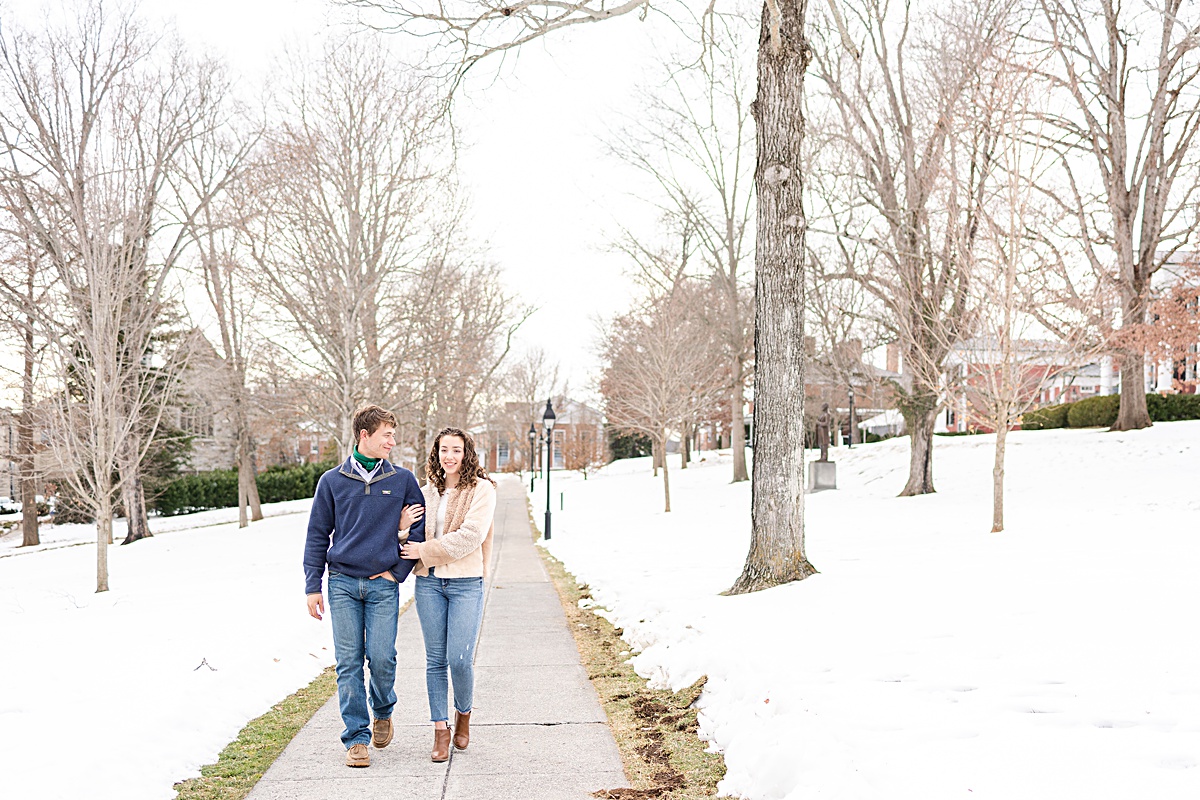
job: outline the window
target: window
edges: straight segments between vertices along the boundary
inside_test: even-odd
[[[553,432],[553,439],[554,443],[553,452],[553,469],[563,469],[565,466],[564,447],[566,431],[556,428]]]
[[[180,416],[180,427],[184,432],[201,437],[211,437],[213,433],[213,416],[210,410],[205,407],[190,405],[181,409]]]
[[[501,440],[497,446],[497,464],[498,468],[504,468],[509,464],[510,458],[509,443],[505,440]]]

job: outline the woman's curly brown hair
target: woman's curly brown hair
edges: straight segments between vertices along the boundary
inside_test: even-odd
[[[439,494],[445,493],[446,475],[439,459],[440,441],[443,436],[456,436],[464,442],[464,450],[462,462],[459,469],[459,488],[468,488],[474,486],[478,479],[486,479],[495,486],[495,482],[479,464],[473,440],[466,432],[458,428],[446,427],[437,434],[433,442],[426,464],[426,474],[429,480],[438,490]]]

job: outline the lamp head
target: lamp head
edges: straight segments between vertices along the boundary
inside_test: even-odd
[[[556,415],[552,407],[551,400],[548,398],[543,417],[543,424],[546,431],[548,433],[552,431],[555,425]]]

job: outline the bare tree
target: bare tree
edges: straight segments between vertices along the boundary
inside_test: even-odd
[[[801,199],[803,179],[801,151],[805,128],[801,100],[810,50],[804,31],[808,0],[785,3],[769,0],[764,5],[758,42],[757,94],[751,108],[756,120],[755,390],[754,421],[755,440],[752,482],[751,543],[744,571],[730,591],[739,594],[809,577],[815,570],[804,555],[803,435],[804,378],[802,270],[806,224]],[[419,35],[431,34],[449,50],[447,59],[457,80],[482,58],[507,51],[564,28],[611,19],[653,7],[645,0],[631,0],[611,6],[602,0],[563,4],[552,0],[506,5],[468,0],[435,3],[430,0],[340,0],[369,14],[381,14],[377,24]]]
[[[45,337],[39,333],[40,318],[37,309],[46,302],[53,275],[29,241],[14,240],[9,248],[5,262],[14,268],[6,275],[0,275],[0,318],[12,331],[21,342],[22,366],[20,379],[22,403],[17,422],[17,448],[14,459],[19,475],[22,510],[22,546],[37,546],[40,542],[36,500],[38,477],[35,467],[35,374],[45,349]]]
[[[661,459],[665,512],[671,512],[669,469],[665,456],[667,443],[673,432],[684,433],[685,424],[695,416],[698,404],[724,393],[725,379],[714,358],[719,345],[711,329],[693,311],[702,298],[693,281],[682,281],[669,293],[653,297],[643,306],[613,320],[603,346],[604,368],[601,386],[607,420],[618,431],[643,434],[651,438]]]
[[[413,380],[400,379],[396,386],[408,390],[408,397],[397,400],[402,423],[412,421],[415,448],[420,454],[438,428],[449,424],[468,428],[483,414],[481,399],[487,394],[497,373],[511,349],[513,337],[532,311],[505,291],[495,266],[459,260],[463,257],[450,251],[425,266],[410,292],[412,302],[403,318],[407,321],[405,334],[416,351],[411,358]]]
[[[364,36],[329,41],[317,63],[298,64],[280,111],[285,121],[267,134],[267,144],[251,179],[251,193],[245,198],[244,231],[261,291],[282,311],[278,323],[297,345],[293,353],[301,369],[321,376],[319,405],[329,411],[318,416],[340,443],[343,458],[350,452],[352,413],[368,398],[382,402],[401,367],[410,365],[416,348],[404,329],[411,318],[398,312],[408,300],[406,284],[424,269],[434,234],[435,215],[448,201],[440,186],[448,176],[449,161],[442,152],[446,131],[433,98],[388,52],[378,37]]]
[[[1052,217],[1035,188],[1054,167],[1054,153],[1029,140],[1044,101],[1031,71],[1017,60],[1016,38],[1008,36],[985,67],[987,78],[978,85],[973,102],[981,126],[997,133],[980,211],[979,246],[975,249],[972,288],[978,309],[976,337],[954,345],[959,364],[956,391],[962,394],[967,421],[996,431],[993,465],[993,499],[992,532],[1003,532],[1007,433],[1039,400],[1045,387],[1066,370],[1088,360],[1084,353],[1090,332],[1083,328],[1063,328],[1057,341],[1036,337],[1046,330],[1038,321],[1055,315],[1050,309],[1059,299],[1042,291],[1047,256],[1039,232],[1043,221]]]
[[[0,37],[0,134],[7,153],[0,174],[0,190],[20,229],[54,268],[61,290],[40,312],[43,331],[49,333],[65,390],[58,393],[50,440],[73,489],[98,519],[97,591],[108,590],[107,545],[112,541],[112,507],[125,484],[135,484],[173,382],[166,372],[179,361],[156,352],[161,314],[168,299],[169,275],[184,248],[183,222],[208,203],[208,196],[177,202],[172,183],[184,145],[198,134],[215,92],[210,65],[189,60],[178,45],[148,36],[130,14],[109,14],[97,4],[81,9],[78,19],[62,27],[50,24],[36,36],[13,29]]]
[[[996,132],[973,124],[970,102],[982,66],[1008,20],[1009,0],[977,4],[957,3],[938,14],[915,20],[908,3],[896,7],[881,0],[861,0],[840,5],[831,3],[814,56],[815,72],[823,90],[815,108],[828,108],[841,124],[828,132],[853,156],[852,199],[871,211],[871,220],[861,235],[873,249],[876,257],[847,263],[848,272],[828,276],[859,282],[887,312],[881,316],[901,345],[907,382],[896,387],[911,442],[909,476],[901,496],[933,492],[932,443],[934,422],[939,406],[942,365],[950,346],[971,331],[970,269],[978,228],[980,197],[988,172]]]
[[[667,442],[672,433],[688,436],[690,423],[720,395],[725,395],[726,370],[719,358],[720,342],[700,311],[712,298],[704,282],[692,276],[688,267],[695,249],[691,239],[695,228],[688,222],[668,217],[679,229],[672,231],[678,242],[677,249],[655,248],[630,237],[622,245],[637,267],[635,276],[649,291],[641,305],[611,321],[601,346],[605,364],[600,386],[608,422],[620,432],[645,434],[654,442],[655,469],[662,468],[662,489],[665,511],[671,511],[671,479],[666,457]]]
[[[533,425],[540,435],[544,402],[543,398],[561,396],[567,393],[566,387],[559,379],[559,365],[550,361],[542,347],[530,347],[510,361],[499,378],[499,395],[504,406],[496,411],[494,424],[510,443],[516,443],[520,458],[511,458],[510,464],[522,469],[536,462],[536,453],[530,453],[527,444],[529,426]]]
[[[838,403],[847,402],[850,391],[873,398],[880,383],[864,361],[864,351],[883,345],[886,338],[885,327],[878,322],[878,303],[856,282],[827,276],[843,275],[854,270],[859,260],[871,257],[862,241],[846,237],[823,237],[817,234],[810,237],[809,257],[810,277],[806,299],[806,315],[810,325],[811,357],[814,368],[824,373],[832,392],[818,399],[830,403],[836,429],[840,429]],[[860,443],[857,420],[849,419],[850,444]]]
[[[700,310],[720,332],[729,368],[729,410],[734,482],[748,480],[744,413],[746,385],[752,374],[753,354],[752,309],[747,308],[751,290],[747,283],[746,266],[752,265],[754,136],[751,108],[754,81],[747,64],[747,45],[756,28],[743,14],[727,14],[709,13],[700,27],[699,58],[676,57],[663,62],[667,91],[645,92],[642,111],[614,137],[609,149],[652,179],[661,189],[662,198],[655,202],[660,213],[688,220],[705,266],[712,272],[715,303]]]
[[[562,448],[565,469],[579,471],[586,481],[589,474],[607,463],[605,444],[602,436],[598,436],[596,428],[586,424],[580,424],[573,427],[565,436]]]
[[[1195,241],[1200,219],[1195,213],[1200,180],[1195,148],[1200,109],[1200,8],[1185,0],[1127,4],[1114,0],[1037,0],[1041,24],[1025,29],[1038,74],[1058,102],[1040,118],[1049,125],[1038,141],[1058,155],[1065,181],[1046,182],[1043,191],[1075,229],[1061,233],[1078,237],[1093,280],[1117,293],[1124,324],[1146,323],[1152,276],[1176,253]],[[1118,351],[1121,367],[1121,404],[1114,431],[1150,426],[1143,385],[1144,353],[1135,349]],[[1106,309],[1086,308],[1095,292],[1079,285],[1082,279],[1066,265],[1061,271],[1067,294],[1079,298],[1088,313],[1107,318]]]
[[[249,415],[248,362],[253,351],[248,339],[253,328],[246,320],[253,319],[256,298],[245,262],[247,246],[241,238],[243,229],[237,202],[228,191],[243,179],[248,160],[259,139],[257,132],[243,132],[240,120],[230,119],[225,109],[213,109],[214,115],[205,135],[189,143],[185,150],[190,168],[184,179],[197,196],[224,196],[223,202],[212,202],[189,224],[188,232],[195,246],[201,280],[216,318],[222,371],[216,378],[226,390],[222,394],[229,404],[235,442],[234,459],[238,475],[239,528],[245,528],[249,522],[263,519],[256,479],[255,444]]]
[[[1152,292],[1147,322],[1122,327],[1113,333],[1108,344],[1122,352],[1140,352],[1146,358],[1158,361],[1160,370],[1171,369],[1166,381],[1160,379],[1159,386],[1167,385],[1176,391],[1186,391],[1197,383],[1178,376],[1175,367],[1182,362],[1185,367],[1189,358],[1195,364],[1196,358],[1193,349],[1200,340],[1200,260],[1194,255],[1182,263],[1163,266],[1160,276],[1169,277],[1160,288]]]

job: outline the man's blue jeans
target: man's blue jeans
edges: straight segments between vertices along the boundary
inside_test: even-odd
[[[370,668],[370,707],[376,719],[390,719],[395,703],[396,642],[398,621],[398,583],[382,578],[354,578],[331,570],[328,580],[329,606],[334,642],[340,711],[345,727],[340,739],[347,748],[358,743],[369,744],[371,737],[364,672],[364,656]]]
[[[414,592],[416,606],[423,634],[427,659],[427,690],[432,722],[448,721],[448,672],[453,681],[454,706],[458,712],[465,714],[472,710],[474,677],[473,661],[483,608],[483,579],[479,577],[446,579],[435,577],[432,569],[430,577],[417,576]]]

